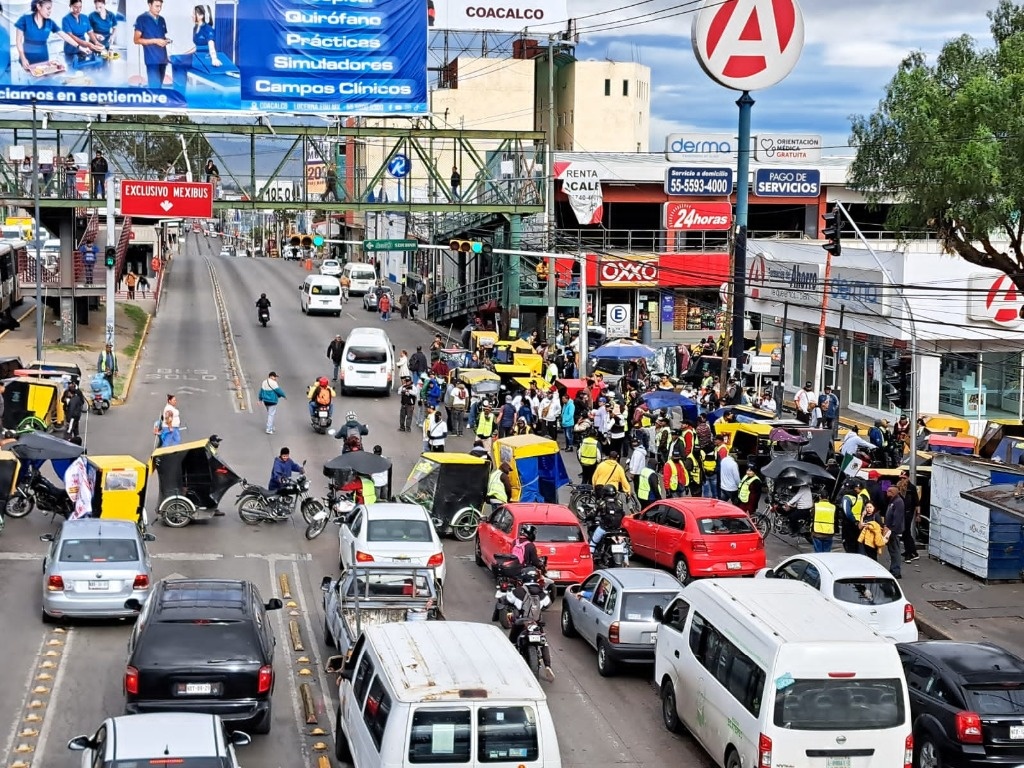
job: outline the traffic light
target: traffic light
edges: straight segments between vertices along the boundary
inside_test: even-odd
[[[904,411],[909,410],[911,406],[911,388],[912,384],[911,367],[911,357],[895,353],[883,360],[883,394],[889,407]]]
[[[822,245],[823,249],[833,257],[837,257],[841,255],[841,234],[844,224],[841,210],[834,205],[832,211],[822,216],[825,224],[822,233],[827,242]]]
[[[289,241],[289,245],[295,248],[300,246],[301,240],[299,234],[291,234]]]
[[[313,245],[313,238],[308,235],[303,235],[301,238],[301,247],[305,249],[310,249]]]
[[[324,245],[325,239],[319,235],[315,235],[313,238],[313,245],[316,247],[320,247]]]
[[[483,252],[483,245],[480,241],[458,240],[454,239],[449,242],[449,247],[453,252],[470,253],[470,252],[478,254]]]
[[[112,246],[108,246],[105,250],[105,255],[104,264],[106,268],[114,268],[116,265],[116,248]]]

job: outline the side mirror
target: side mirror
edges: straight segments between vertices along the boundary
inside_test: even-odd
[[[278,610],[283,608],[283,603],[281,599],[276,597],[270,599],[265,605],[265,610]]]
[[[764,573],[764,578],[775,578],[776,576],[774,569],[768,568]]]
[[[332,655],[325,661],[325,671],[329,673],[342,673],[345,666],[345,656],[341,655]]]
[[[141,612],[143,608],[142,602],[136,598],[131,598],[126,600],[124,604],[124,609],[136,612]]]
[[[566,594],[570,594],[578,597],[581,589],[582,584],[575,584],[570,586],[565,590]]]
[[[150,533],[146,533],[142,535],[145,542],[153,542],[157,540],[156,536]]]
[[[70,740],[67,744],[67,748],[72,751],[84,751],[92,746],[91,737],[84,735],[80,735]]]
[[[320,586],[321,591],[325,592],[329,591],[332,580],[330,576],[325,576],[322,580]]]
[[[43,542],[52,543],[55,537],[52,533],[46,533],[48,534],[43,534],[39,536],[39,540]]]
[[[652,614],[655,621],[662,623],[664,619],[664,611],[662,605],[656,605],[653,609]]]
[[[228,736],[228,740],[232,746],[239,747],[251,744],[252,740],[251,736],[247,733],[242,731],[233,731]]]

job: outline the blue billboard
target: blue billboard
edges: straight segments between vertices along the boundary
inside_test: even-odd
[[[86,109],[133,112],[192,111],[347,114],[419,114],[427,112],[427,3],[401,0],[222,0],[208,4],[147,0],[64,0],[57,7],[52,0],[23,1],[4,5],[0,23],[0,52],[6,47],[9,57],[0,56],[0,104],[42,107],[75,113]]]

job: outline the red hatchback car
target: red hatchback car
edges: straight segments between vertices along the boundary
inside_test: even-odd
[[[495,561],[495,555],[511,553],[521,525],[535,525],[537,534],[535,542],[538,555],[547,558],[546,576],[558,585],[578,584],[593,572],[593,563],[586,534],[575,514],[563,505],[540,503],[510,503],[495,510],[488,519],[481,522],[477,530],[476,564],[490,568]]]
[[[633,554],[672,570],[678,580],[685,585],[693,578],[739,576],[752,576],[765,565],[766,557],[763,541],[747,513],[730,503],[709,498],[685,497],[655,502],[635,515],[624,519],[623,526],[630,534]]]

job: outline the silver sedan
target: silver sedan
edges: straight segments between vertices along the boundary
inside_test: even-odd
[[[566,637],[580,636],[597,650],[597,668],[602,677],[613,675],[621,663],[654,663],[657,622],[652,615],[655,606],[664,607],[681,592],[682,587],[671,574],[657,569],[641,568],[612,568],[597,570],[582,583],[567,588],[562,601],[561,630]]]
[[[56,534],[45,534],[39,538],[50,545],[43,562],[42,589],[42,618],[44,622],[65,618],[134,618],[137,612],[125,608],[125,601],[134,598],[144,603],[150,593],[153,582],[152,563],[145,544],[156,539],[150,534],[144,534],[130,521],[86,518],[66,521]]]

